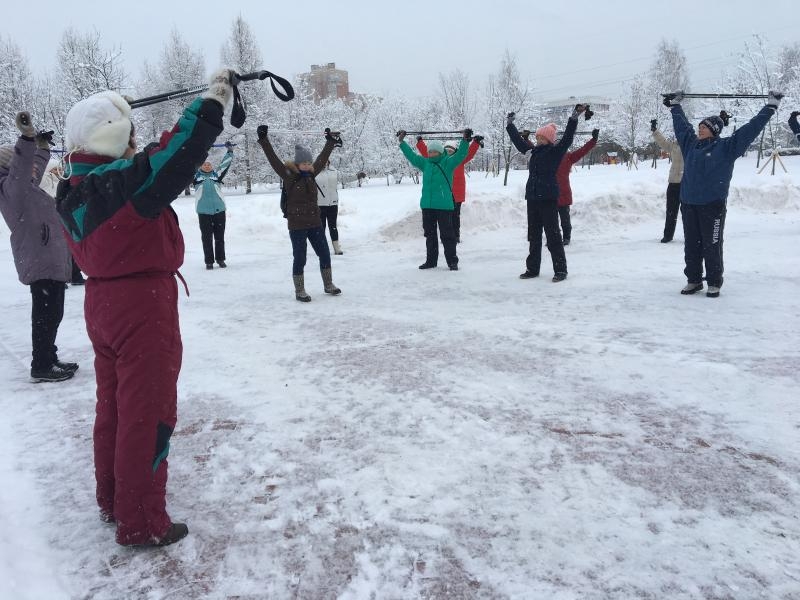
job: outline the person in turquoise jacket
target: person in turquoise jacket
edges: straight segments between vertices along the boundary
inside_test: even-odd
[[[443,245],[445,257],[450,270],[458,270],[458,259],[456,249],[456,238],[453,225],[454,200],[452,188],[453,172],[466,158],[472,133],[472,129],[464,129],[463,137],[456,152],[451,155],[445,154],[442,142],[433,140],[428,144],[428,158],[415,153],[404,140],[407,132],[399,131],[397,135],[401,150],[409,162],[422,172],[422,188],[420,204],[422,211],[423,230],[426,241],[426,261],[418,268],[429,269],[437,266],[439,249],[437,237],[437,229]]]
[[[206,269],[211,270],[216,262],[221,269],[226,267],[225,245],[224,238],[226,219],[226,207],[221,189],[223,180],[233,160],[233,148],[231,142],[225,144],[227,151],[216,170],[210,161],[206,160],[197,172],[193,182],[195,188],[196,208],[198,215]]]
[[[702,275],[704,263],[708,288],[705,296],[712,298],[718,297],[723,283],[723,236],[726,213],[726,204],[735,161],[745,153],[777,111],[783,93],[770,91],[766,105],[747,123],[742,126],[729,137],[719,136],[725,124],[721,117],[714,115],[702,120],[697,127],[697,134],[689,122],[680,104],[684,92],[673,92],[665,96],[664,104],[670,108],[673,120],[673,128],[684,159],[684,171],[680,186],[680,202],[684,234],[685,273],[688,283],[680,292],[684,295],[691,295],[703,289]]]

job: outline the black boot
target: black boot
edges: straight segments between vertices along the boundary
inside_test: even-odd
[[[556,272],[552,278],[552,282],[559,282],[564,280],[568,277],[566,272]]]
[[[66,380],[71,378],[74,376],[74,372],[60,367],[54,364],[49,367],[44,369],[36,369],[32,368],[30,372],[31,379],[35,382],[57,382]]]
[[[63,362],[57,359],[54,363],[54,365],[64,370],[70,371],[74,373],[79,369],[79,365],[77,363],[69,362]]]
[[[426,261],[425,263],[421,264],[418,268],[422,270],[427,269],[436,268],[436,263],[431,263],[433,262]]]
[[[520,280],[521,279],[528,279],[535,278],[539,276],[539,273],[535,273],[527,270],[525,272],[519,275]]]

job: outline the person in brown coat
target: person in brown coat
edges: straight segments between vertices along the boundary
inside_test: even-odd
[[[314,176],[324,170],[335,146],[341,144],[334,135],[326,132],[326,143],[322,151],[313,162],[310,151],[302,146],[296,144],[294,162],[282,162],[275,152],[268,138],[268,126],[260,125],[257,129],[258,140],[272,168],[281,179],[286,201],[285,214],[293,249],[293,278],[296,300],[310,303],[311,298],[304,289],[304,271],[308,241],[319,258],[320,267],[325,293],[333,295],[341,294],[341,290],[333,284],[330,252],[321,221],[317,198],[318,188]]]

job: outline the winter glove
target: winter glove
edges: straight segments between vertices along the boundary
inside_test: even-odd
[[[333,141],[335,147],[342,147],[343,143],[341,137],[340,132],[331,132],[330,128],[325,128],[325,137],[326,141]]]
[[[652,132],[655,132],[657,129],[657,119],[652,119],[650,122],[650,126]]]
[[[790,120],[797,120],[798,116],[800,116],[800,111],[793,111],[790,115]]]
[[[399,142],[403,142],[404,139],[406,135],[406,131],[404,130],[399,130],[396,135],[398,139]]]
[[[591,119],[594,114],[594,112],[590,110],[590,106],[588,104],[585,106],[584,117],[586,121],[587,121]]]
[[[26,111],[20,111],[16,117],[16,126],[24,137],[32,139],[35,137],[36,133],[32,123],[30,114]]]
[[[477,135],[473,137],[473,141],[478,143],[480,147],[484,147],[484,136],[478,135]]]
[[[666,107],[670,108],[680,104],[684,96],[684,92],[681,90],[664,95],[663,103]]]
[[[586,107],[582,104],[576,104],[574,109],[570,117],[572,119],[573,119],[577,120],[580,115],[585,111]]]
[[[767,106],[772,106],[776,111],[781,100],[784,96],[784,93],[772,90],[768,91],[768,97]]]
[[[201,97],[205,99],[211,99],[215,100],[221,104],[224,111],[230,103],[233,92],[234,79],[239,79],[233,71],[229,69],[220,69],[213,74],[210,80],[209,89],[203,93]]]
[[[520,134],[523,139],[528,140],[530,136],[531,132],[530,130],[524,129]]]
[[[721,111],[720,111],[719,115],[723,122],[724,126],[728,126],[731,116],[731,115],[724,110],[723,110]]]
[[[507,125],[512,125],[515,119],[515,112],[509,112],[507,115]]]
[[[257,128],[257,136],[258,140],[262,140],[266,138],[268,134],[268,126],[266,125],[259,125]]]
[[[232,153],[233,151],[233,145],[230,141],[226,141],[224,145],[227,151]]]
[[[463,139],[468,140],[472,138],[474,131],[470,128],[465,128],[463,131]]]
[[[35,135],[35,139],[38,149],[50,150],[50,146],[54,146],[53,137],[54,133],[53,129],[48,131],[41,131]]]
[[[598,128],[594,128],[596,129],[593,129],[591,135],[593,140],[596,141],[598,140],[600,131]]]

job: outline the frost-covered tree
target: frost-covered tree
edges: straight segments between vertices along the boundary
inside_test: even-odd
[[[230,34],[221,50],[222,65],[234,69],[237,73],[244,74],[260,70],[262,66],[261,52],[250,27],[240,14],[232,24]],[[238,160],[244,164],[245,192],[251,193],[253,174],[251,166],[256,152],[262,153],[255,143],[255,137],[251,132],[251,127],[245,126],[240,130],[227,126],[225,135],[230,138],[236,137],[239,144]],[[260,122],[266,114],[264,103],[267,92],[265,84],[260,81],[251,81],[239,86],[242,99],[246,107],[249,123]]]
[[[444,119],[448,127],[459,129],[470,126],[474,126],[474,119],[476,111],[476,101],[470,89],[469,75],[457,69],[447,74],[439,73],[439,91],[443,107]]]
[[[637,74],[624,88],[620,98],[613,102],[606,122],[609,129],[608,136],[628,151],[632,157],[635,152],[650,143],[649,128],[649,122],[651,118],[652,103],[645,77]]]
[[[100,91],[111,90],[122,92],[126,85],[127,77],[122,64],[121,50],[115,49],[106,49],[101,46],[101,37],[98,31],[82,34],[69,27],[63,34],[57,51],[58,69],[56,75],[62,84],[65,97],[71,104]]]
[[[0,142],[13,142],[18,134],[15,124],[16,112],[26,110],[33,112],[37,116],[33,104],[34,90],[34,83],[26,58],[17,44],[10,39],[0,38]]]

